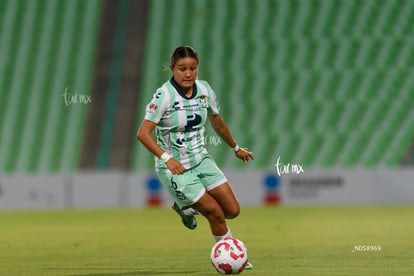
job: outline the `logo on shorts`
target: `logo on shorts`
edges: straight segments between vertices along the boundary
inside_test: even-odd
[[[176,192],[177,198],[179,198],[181,200],[185,200],[186,198],[185,194],[181,193],[183,192],[177,191]]]
[[[171,185],[173,188],[176,194],[177,198],[181,200],[185,200],[187,198],[185,194],[182,192],[178,190],[178,186],[176,182],[171,178]]]

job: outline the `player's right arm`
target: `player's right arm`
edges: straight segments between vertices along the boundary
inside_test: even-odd
[[[153,131],[157,125],[156,123],[148,120],[144,119],[140,127],[137,132],[137,138],[151,153],[160,158],[165,151],[157,144],[152,135]],[[182,174],[186,170],[181,163],[173,158],[170,158],[165,164],[170,171],[174,174]]]
[[[146,114],[144,119],[137,133],[137,139],[152,153],[160,159],[163,154],[169,156],[157,143],[153,137],[152,133],[157,125],[158,125],[168,106],[170,102],[170,98],[167,89],[158,89],[154,95],[151,101],[146,108]],[[179,161],[173,159],[168,157],[168,161],[164,161],[168,169],[174,174],[179,174],[184,173],[185,169]]]
[[[160,157],[164,152],[164,151],[156,142],[152,136],[153,131],[157,125],[156,123],[148,120],[144,119],[140,127],[137,132],[137,139],[153,154],[158,157]]]

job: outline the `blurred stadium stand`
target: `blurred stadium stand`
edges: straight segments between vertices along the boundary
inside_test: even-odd
[[[52,0],[38,1],[0,1],[0,134],[0,172],[28,172],[73,170],[78,167],[81,143],[84,132],[87,105],[78,104],[66,105],[64,96],[65,92],[80,95],[89,94],[93,62],[95,54],[95,40],[99,22],[100,8],[100,1],[56,1]]]
[[[90,106],[86,134],[83,141],[80,165],[81,169],[129,169],[131,161],[133,144],[136,143],[135,136],[136,131],[135,124],[139,94],[138,85],[140,81],[140,72],[144,47],[147,1],[120,1],[106,0],[102,2],[103,8],[98,45],[97,43],[98,52],[95,64],[95,72],[92,90],[92,97],[95,101]]]
[[[112,169],[153,170],[153,157],[135,139],[135,132],[144,115],[146,105],[157,88],[170,77],[170,72],[163,67],[169,63],[169,55],[178,45],[192,45],[200,54],[199,78],[208,80],[217,93],[221,104],[222,114],[240,145],[247,147],[256,153],[256,161],[249,164],[250,168],[267,169],[272,167],[277,157],[309,167],[356,167],[397,166],[404,162],[413,164],[414,112],[414,1],[404,0],[333,0],[267,0],[209,0],[145,1],[119,0],[115,1],[81,0],[62,1],[48,0],[19,1],[4,0],[0,4],[0,172],[72,171],[80,169]],[[210,145],[209,150],[224,168],[238,169],[241,165],[225,144]],[[92,103],[67,105],[64,100],[64,92],[91,95]],[[209,127],[207,135],[215,136]]]
[[[146,59],[143,69],[142,100],[139,110],[143,110],[145,102],[149,101],[154,89],[168,77],[168,72],[161,75],[161,64],[168,64],[167,55],[176,45],[185,44],[193,45],[199,52],[201,60],[199,77],[208,80],[215,89],[222,104],[222,112],[239,143],[255,151],[257,159],[253,164],[257,168],[270,168],[279,155],[284,159],[310,166],[330,167],[335,166],[351,167],[358,166],[398,166],[413,140],[414,128],[412,121],[414,114],[414,30],[412,26],[414,11],[414,2],[410,1],[258,1],[151,1],[149,13]],[[234,168],[241,166],[224,146],[210,146],[210,150],[225,167]],[[137,145],[134,168],[151,167],[151,163],[141,146]]]

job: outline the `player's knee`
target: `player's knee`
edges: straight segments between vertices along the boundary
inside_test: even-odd
[[[209,221],[216,224],[225,223],[225,214],[218,208],[213,210],[212,210],[209,212],[205,214],[204,214]]]
[[[231,209],[226,211],[225,216],[228,219],[232,219],[237,217],[240,213],[240,209],[239,205],[232,207]]]

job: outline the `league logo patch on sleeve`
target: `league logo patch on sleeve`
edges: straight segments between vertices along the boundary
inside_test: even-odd
[[[158,106],[154,103],[150,103],[148,110],[148,112],[152,112],[151,113],[157,110]]]

